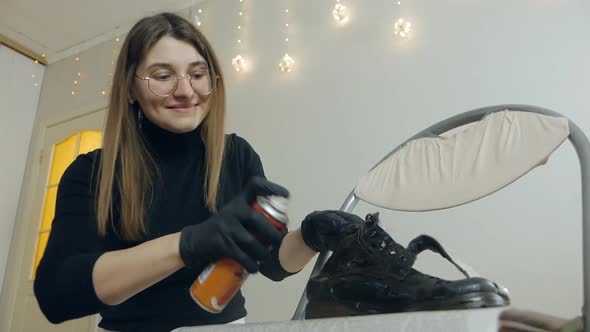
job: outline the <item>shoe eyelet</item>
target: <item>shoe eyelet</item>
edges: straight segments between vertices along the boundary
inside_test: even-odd
[[[402,255],[401,257],[400,255],[400,259],[402,262],[403,263],[407,262],[407,258],[406,257]]]
[[[386,241],[382,241],[380,244],[381,249],[382,248],[385,248],[387,246],[387,242]]]

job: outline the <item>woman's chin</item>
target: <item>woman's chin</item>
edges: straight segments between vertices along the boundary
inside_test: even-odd
[[[200,123],[200,121],[195,121],[195,119],[190,119],[175,119],[166,123],[163,128],[171,132],[179,134],[190,132],[196,129]]]

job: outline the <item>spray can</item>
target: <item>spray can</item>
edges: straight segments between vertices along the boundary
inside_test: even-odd
[[[222,258],[206,267],[195,280],[190,289],[191,298],[203,309],[211,313],[220,313],[231,300],[242,286],[249,274],[239,263],[232,259],[228,258]],[[264,216],[272,225],[280,231],[286,230],[288,219],[286,213],[287,199],[279,196],[259,196],[253,204],[253,208]],[[264,243],[264,239],[257,238]]]

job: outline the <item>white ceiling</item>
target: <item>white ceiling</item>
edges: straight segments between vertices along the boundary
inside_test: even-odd
[[[54,62],[94,46],[109,39],[126,33],[137,20],[145,16],[162,11],[176,11],[194,6],[203,0],[103,0],[96,1],[72,0],[0,0],[0,33],[39,54],[45,54],[48,63]]]

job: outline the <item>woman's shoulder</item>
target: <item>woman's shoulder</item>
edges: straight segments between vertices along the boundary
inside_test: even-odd
[[[253,148],[251,144],[244,138],[235,133],[229,133],[231,134],[226,134],[226,144],[230,149],[234,149],[238,151],[244,151],[253,150]]]
[[[82,159],[87,159],[92,161],[99,160],[102,153],[102,150],[103,149],[99,148],[94,150],[83,154],[79,154],[78,157]]]
[[[71,164],[67,168],[62,177],[62,179],[79,179],[83,178],[86,179],[90,176],[95,175],[98,169],[102,149],[97,149],[86,153],[79,154]]]
[[[239,148],[252,148],[252,145],[243,137],[235,133],[230,133],[232,134],[226,134],[225,137],[226,144],[231,145],[237,146]]]
[[[103,150],[99,148],[89,152],[81,154],[78,155],[72,164],[73,166],[85,168],[95,168],[91,166],[97,166],[97,165],[100,160],[101,155]]]

